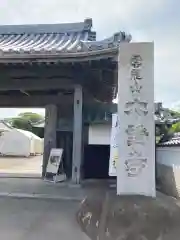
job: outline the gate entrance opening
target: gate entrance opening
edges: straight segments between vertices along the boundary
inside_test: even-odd
[[[86,179],[108,179],[109,177],[108,173],[109,169],[109,162],[110,150],[110,146],[108,145],[87,145],[85,146],[84,155],[84,169],[83,167],[84,177]]]

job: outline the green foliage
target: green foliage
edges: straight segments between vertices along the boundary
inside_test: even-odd
[[[176,118],[180,118],[180,112],[179,111],[169,110],[171,109],[168,110],[172,117]]]
[[[31,131],[32,129],[32,127],[30,121],[27,119],[19,118],[16,118],[12,119],[12,127],[25,130]]]
[[[30,121],[30,123],[36,123],[40,121],[41,120],[43,120],[43,116],[39,114],[30,112],[23,112],[25,113],[20,113],[18,116],[19,118]]]
[[[164,124],[158,125],[156,125],[156,143],[161,142],[167,141],[174,135],[174,131],[171,126],[166,124],[165,122]]]
[[[33,123],[36,123],[43,119],[43,115],[42,117],[40,114],[28,112],[23,112],[25,113],[20,113],[18,116],[18,117],[11,119],[11,123],[13,127],[20,129],[27,130],[32,132],[33,129],[32,126]]]
[[[178,123],[173,124],[171,128],[171,132],[172,131],[175,133],[180,132],[180,122],[176,122]]]
[[[160,143],[159,142],[161,138],[160,136],[156,136],[156,143]]]

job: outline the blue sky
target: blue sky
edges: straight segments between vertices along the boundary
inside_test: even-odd
[[[90,0],[36,0],[1,0],[0,13],[0,24],[7,24],[56,23],[82,21],[86,18],[89,17],[93,18],[94,28],[98,34],[98,38],[108,37],[115,32],[122,30],[131,33],[134,41],[155,41],[155,101],[161,101],[167,106],[173,106],[180,105],[180,48],[179,44],[180,38],[180,30],[179,32],[180,18],[179,12],[180,6],[180,2],[177,0],[135,0]],[[19,109],[4,109],[0,111],[1,118],[16,115],[20,112],[28,109],[17,110]],[[40,109],[33,110],[29,108],[29,110],[44,113],[44,110]]]

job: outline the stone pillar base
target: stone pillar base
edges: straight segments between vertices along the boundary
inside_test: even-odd
[[[107,193],[97,192],[87,198],[82,202],[77,214],[77,220],[82,230],[93,240],[97,239],[102,240],[172,240],[176,240],[180,239],[180,209],[175,200],[160,194],[159,193],[156,199],[140,196],[117,196],[112,192]]]

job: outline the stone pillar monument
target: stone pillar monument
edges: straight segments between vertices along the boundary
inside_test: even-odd
[[[117,195],[129,195],[136,194],[155,197],[155,145],[154,104],[154,43],[122,43],[119,51],[118,68],[118,93],[119,97],[118,102],[119,136],[118,138],[119,152],[119,159],[117,163]]]

